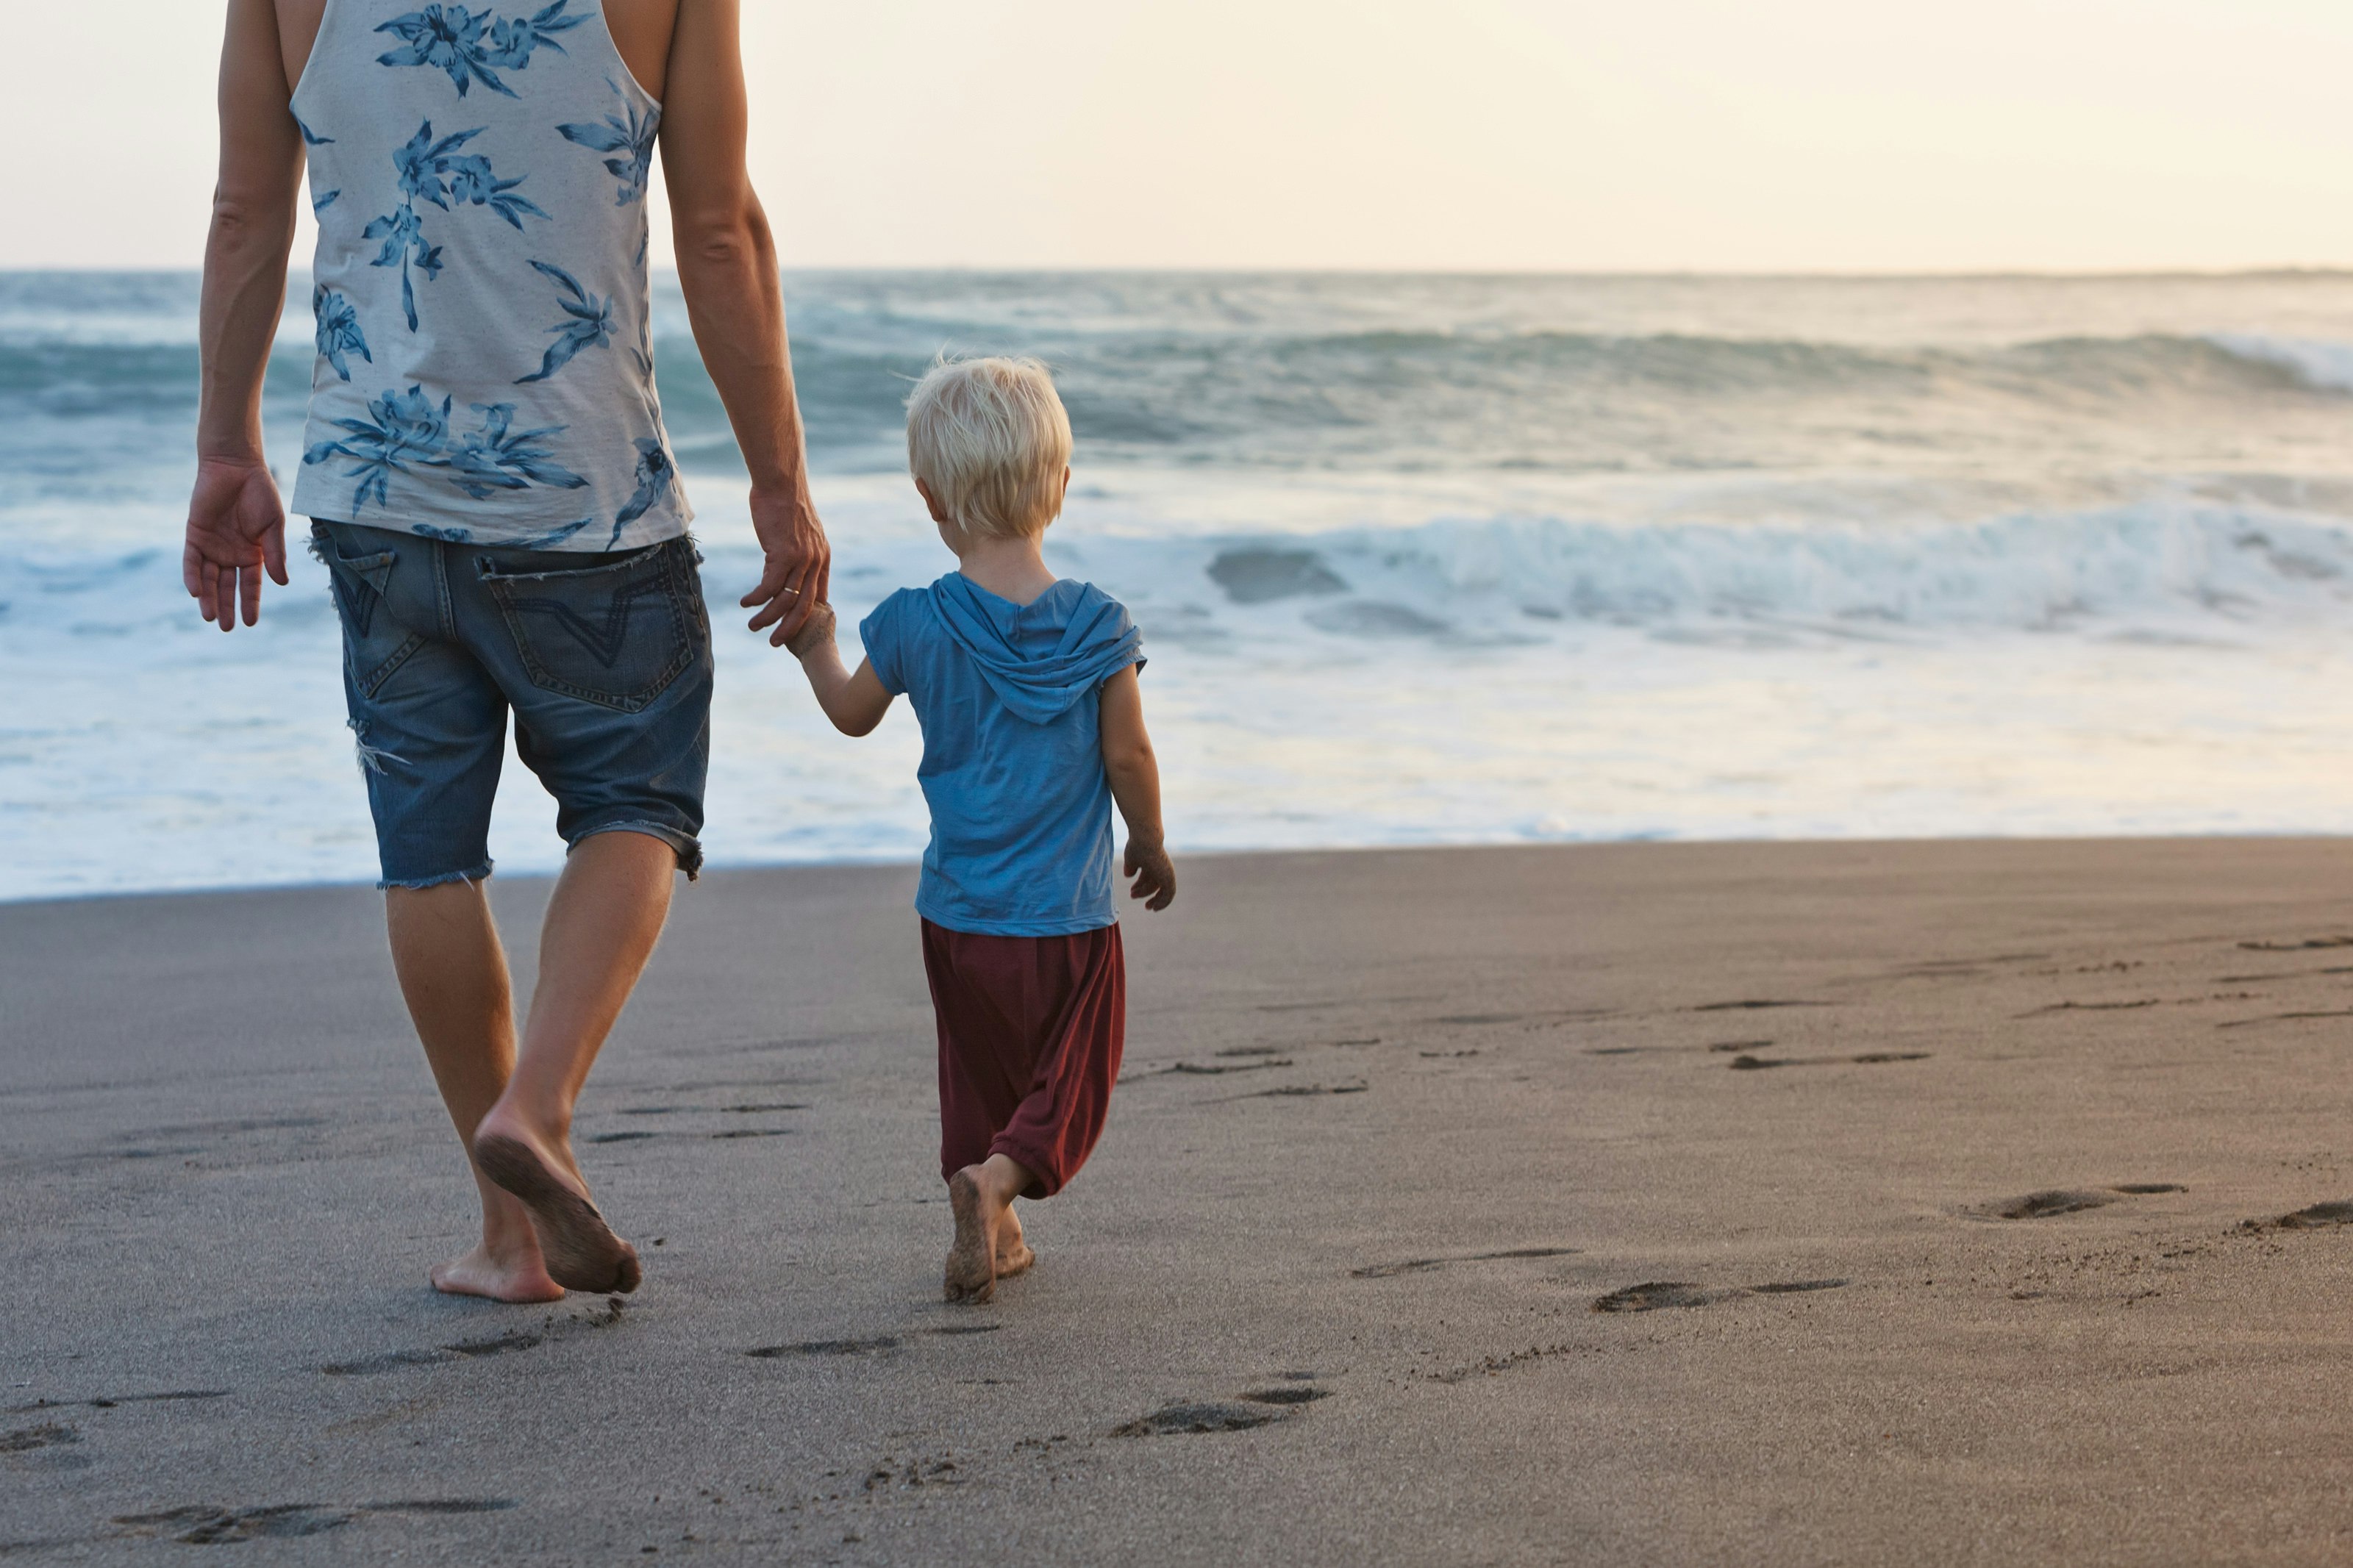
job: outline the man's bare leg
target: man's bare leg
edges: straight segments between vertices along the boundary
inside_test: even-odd
[[[535,1224],[551,1278],[573,1289],[634,1290],[639,1278],[636,1252],[607,1227],[574,1159],[569,1136],[575,1102],[599,1051],[654,950],[667,916],[677,867],[677,855],[668,843],[646,834],[615,830],[588,837],[573,849],[548,908],[542,939],[538,977],[519,1056],[503,1094],[480,1121],[472,1144],[478,1163],[492,1180],[522,1201]]]
[[[944,1293],[947,1300],[978,1304],[990,1300],[999,1272],[997,1259],[1013,1198],[1036,1179],[1027,1168],[1001,1152],[955,1173],[948,1184],[956,1231],[944,1270]],[[1015,1221],[1015,1247],[1025,1253]]]
[[[516,1052],[509,972],[483,889],[475,883],[454,882],[426,889],[390,889],[386,900],[387,926],[396,967],[405,999],[462,1147],[470,1148],[478,1124],[506,1087]],[[565,1291],[548,1275],[528,1213],[517,1200],[487,1180],[469,1158],[469,1167],[479,1190],[484,1220],[480,1246],[433,1268],[428,1278],[438,1290],[512,1302],[538,1302],[560,1299]]]

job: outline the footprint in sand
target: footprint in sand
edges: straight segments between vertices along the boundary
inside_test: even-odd
[[[1152,1414],[1112,1429],[1111,1436],[1128,1437],[1180,1434],[1201,1434],[1245,1430],[1265,1426],[1280,1418],[1279,1412],[1272,1408],[1233,1402],[1193,1402],[1169,1405]]]
[[[2167,1183],[2134,1183],[2094,1190],[2059,1189],[2044,1190],[1986,1205],[1979,1212],[1982,1216],[2005,1220],[2039,1219],[2087,1211],[2114,1205],[2120,1196],[2151,1195],[2186,1191],[2180,1184]]]
[[[744,1352],[754,1359],[780,1359],[797,1357],[862,1356],[884,1353],[897,1350],[903,1343],[898,1336],[886,1335],[871,1338],[816,1341],[753,1349]]]
[[[346,1526],[367,1515],[461,1516],[509,1510],[519,1507],[517,1499],[429,1499],[389,1501],[346,1507],[299,1504],[237,1509],[203,1505],[114,1517],[111,1521],[132,1536],[150,1537],[168,1534],[178,1542],[192,1544],[222,1544],[265,1539],[296,1539],[322,1534]]]
[[[263,1539],[303,1538],[348,1526],[360,1516],[356,1510],[298,1504],[236,1510],[212,1506],[198,1506],[115,1517],[112,1522],[143,1535],[169,1534],[181,1543],[216,1544]]]
[[[40,1426],[19,1429],[0,1435],[0,1454],[26,1453],[47,1448],[77,1445],[82,1440],[75,1428],[55,1424],[45,1424]]]
[[[1752,1294],[1772,1296],[1818,1292],[1845,1288],[1851,1282],[1843,1278],[1769,1283],[1752,1287],[1712,1289],[1690,1282],[1651,1282],[1626,1288],[1597,1298],[1590,1306],[1593,1312],[1612,1314],[1704,1307]]]
[[[2353,1225],[2353,1201],[2337,1200],[2314,1205],[2268,1221],[2250,1220],[2242,1223],[2242,1230],[2257,1231],[2267,1229],[2323,1229]]]
[[[94,1409],[111,1409],[129,1404],[210,1401],[229,1397],[229,1390],[185,1390],[142,1394],[128,1394],[83,1400],[38,1400],[32,1404],[8,1407],[5,1414],[16,1415],[27,1414],[39,1410],[82,1406]]]
[[[1597,1313],[1620,1313],[1641,1312],[1672,1308],[1694,1308],[1709,1305],[1720,1297],[1689,1282],[1654,1281],[1624,1288],[1596,1298],[1590,1309]]]
[[[1542,1247],[1512,1249],[1444,1258],[1421,1258],[1395,1263],[1371,1265],[1350,1270],[1352,1277],[1363,1279],[1388,1279],[1408,1274],[1427,1272],[1461,1263],[1557,1258],[1577,1254],[1580,1249],[1570,1247]]]
[[[1176,1402],[1147,1415],[1113,1428],[1110,1436],[1122,1437],[1228,1432],[1252,1429],[1284,1418],[1286,1411],[1329,1397],[1331,1390],[1311,1384],[1294,1384],[1289,1386],[1265,1388],[1241,1394],[1237,1401]]]
[[[1347,1095],[1366,1092],[1370,1086],[1366,1080],[1333,1085],[1314,1084],[1286,1086],[1232,1098],[1240,1100],[1264,1098],[1293,1098],[1335,1095]]]
[[[1323,1387],[1294,1385],[1273,1387],[1245,1393],[1240,1397],[1244,1402],[1272,1406],[1298,1406],[1330,1397],[1331,1391]]]
[[[1931,1052],[1872,1052],[1847,1057],[1828,1057],[1769,1059],[1745,1053],[1735,1057],[1728,1066],[1734,1071],[1754,1071],[1795,1067],[1819,1067],[1841,1065],[1886,1065],[1931,1059]]]
[[[537,1332],[517,1330],[496,1336],[456,1342],[438,1348],[391,1352],[360,1360],[326,1365],[320,1370],[329,1376],[352,1376],[373,1375],[407,1368],[479,1359],[532,1350],[545,1342],[545,1336]]]

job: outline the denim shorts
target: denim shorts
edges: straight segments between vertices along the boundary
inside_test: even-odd
[[[376,830],[384,888],[420,888],[489,876],[488,834],[512,709],[517,754],[558,802],[557,831],[569,847],[607,831],[638,832],[669,843],[690,878],[699,872],[713,674],[712,638],[693,543],[687,538],[616,553],[557,552],[455,542],[341,522],[314,521],[312,551],[330,569],[343,630],[347,704]]]

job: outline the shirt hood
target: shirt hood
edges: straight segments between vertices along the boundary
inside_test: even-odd
[[[960,573],[951,573],[934,584],[934,602],[950,636],[973,658],[988,685],[1012,713],[1027,721],[1042,725],[1052,721],[1124,668],[1141,664],[1141,636],[1124,606],[1094,586],[1065,579],[1027,605],[1018,605],[980,587]]]

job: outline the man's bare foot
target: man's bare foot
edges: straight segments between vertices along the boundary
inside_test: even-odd
[[[428,1273],[433,1289],[446,1294],[478,1297],[512,1304],[542,1303],[562,1300],[565,1289],[550,1277],[543,1264],[536,1257],[526,1261],[502,1260],[493,1256],[486,1247],[479,1246],[468,1253],[434,1267]]]
[[[956,1233],[944,1271],[945,1300],[981,1304],[992,1299],[997,1276],[991,1206],[973,1167],[955,1173],[948,1184]]]
[[[1036,1263],[1036,1255],[1027,1243],[1017,1214],[1009,1203],[1004,1211],[994,1246],[995,1273],[998,1280],[1026,1273]]]
[[[492,1182],[519,1199],[529,1209],[551,1280],[564,1288],[595,1293],[635,1291],[641,1279],[637,1251],[611,1230],[595,1204],[549,1152],[540,1147],[520,1127],[490,1131],[478,1131],[472,1151],[476,1164]]]

